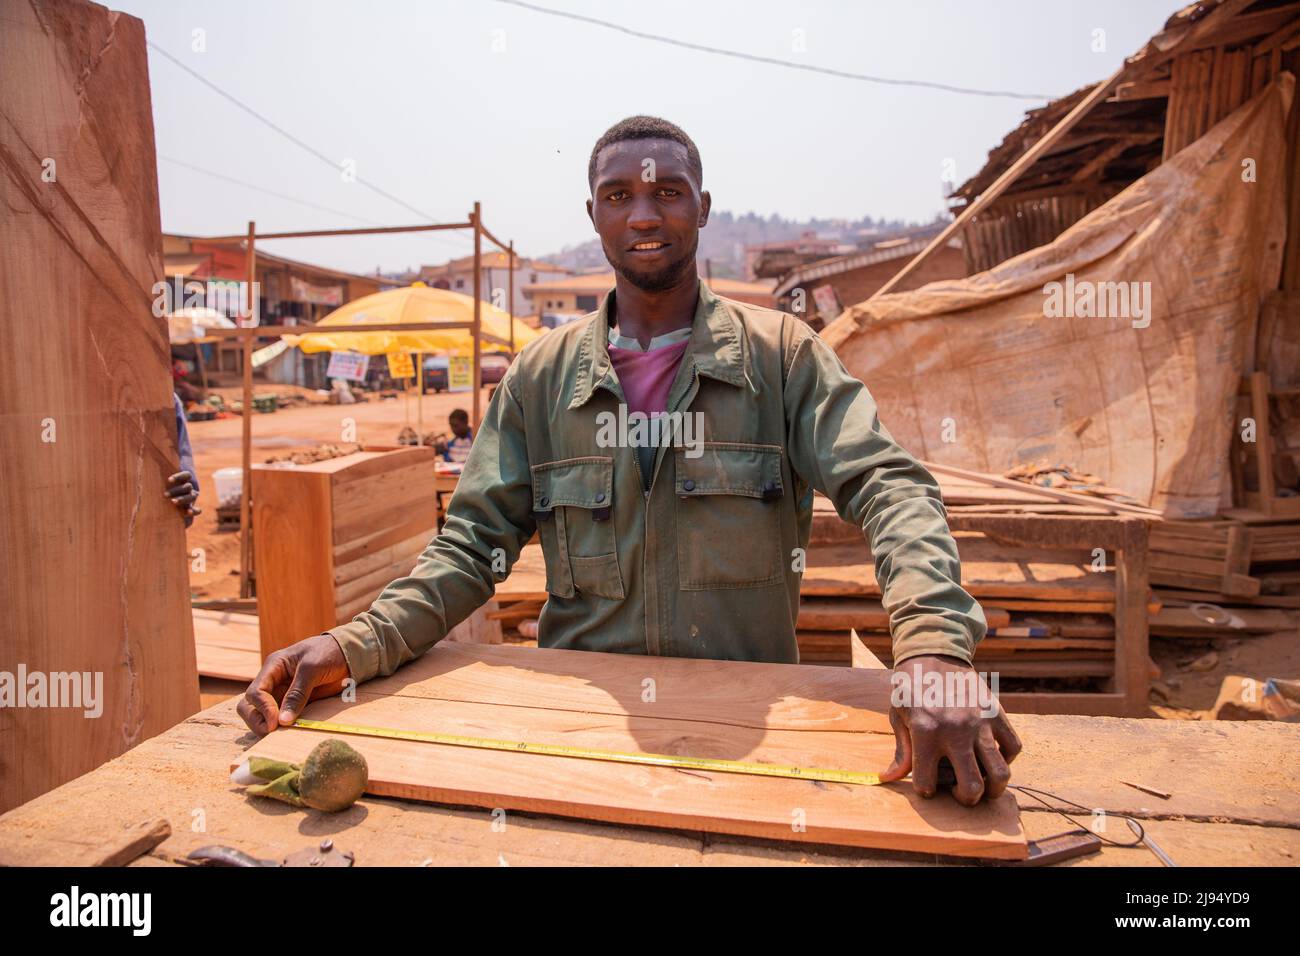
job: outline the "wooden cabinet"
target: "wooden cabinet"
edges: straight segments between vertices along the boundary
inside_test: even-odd
[[[409,572],[437,529],[438,510],[435,477],[436,452],[426,446],[388,450],[369,450],[314,464],[286,468],[256,464],[252,470],[253,532],[262,656],[348,620],[368,606],[388,582]]]

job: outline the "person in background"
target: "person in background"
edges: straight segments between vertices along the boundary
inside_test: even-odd
[[[175,393],[185,402],[194,402],[199,401],[201,397],[199,392],[187,379],[189,371],[184,363],[174,358],[172,365],[173,388]]]
[[[458,408],[451,412],[448,419],[453,437],[444,443],[440,442],[435,448],[447,462],[462,463],[467,460],[473,441],[473,433],[470,427],[468,411]]]
[[[192,524],[194,517],[201,513],[201,509],[195,506],[199,491],[191,444],[188,434],[186,417],[183,405],[178,395],[173,393],[174,407],[177,426],[180,471],[169,476],[164,494],[174,504],[184,517],[187,530]]]

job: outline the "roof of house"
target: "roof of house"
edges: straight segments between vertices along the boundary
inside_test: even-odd
[[[1280,44],[1293,34],[1294,21],[1300,20],[1300,2],[1285,0],[1201,0],[1176,11],[1157,34],[1126,61],[1113,93],[1089,112],[1006,190],[1007,196],[1056,190],[1086,183],[1128,185],[1161,161],[1168,98],[1172,89],[1169,74],[1172,57],[1196,50],[1240,45],[1275,33]],[[990,151],[986,165],[949,195],[957,208],[972,202],[1097,86],[1093,83],[1027,113],[1023,122]]]
[[[213,240],[202,237],[179,234],[165,234],[166,240],[178,240],[190,247],[190,251],[167,253],[165,258],[168,269],[175,265],[178,271],[169,271],[168,275],[190,275],[206,258],[206,254],[192,251],[193,242],[241,249],[246,249],[248,240]],[[361,281],[381,284],[393,284],[393,280],[347,272],[271,254],[257,246],[256,255],[260,262],[268,262],[347,281]]]
[[[421,266],[421,274],[428,275],[472,271],[474,257],[471,255],[451,260],[445,263]],[[543,272],[567,272],[564,267],[538,259],[529,259],[516,254],[515,259],[515,269]],[[482,252],[480,259],[482,268],[509,268],[509,257],[507,253],[496,250]]]
[[[603,294],[615,287],[615,273],[607,272],[570,276],[560,279],[529,285],[524,288],[525,294],[544,293]],[[706,282],[713,291],[724,296],[741,294],[756,295],[767,295],[773,293],[771,283],[750,282],[721,278],[717,278]]]
[[[819,260],[796,268],[781,278],[773,292],[778,297],[803,284],[884,262],[912,257],[928,246],[941,227],[941,223],[934,229],[881,240],[869,249],[846,255]],[[960,249],[962,245],[959,237],[954,236],[945,244],[949,248]]]

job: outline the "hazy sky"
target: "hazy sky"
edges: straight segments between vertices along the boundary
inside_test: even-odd
[[[593,236],[585,212],[587,159],[594,140],[613,122],[635,112],[661,115],[681,125],[698,142],[715,208],[796,218],[873,216],[927,220],[944,208],[940,175],[950,159],[961,183],[1039,99],[996,98],[863,82],[684,49],[490,0],[188,0],[107,0],[110,6],[143,18],[149,40],[294,136],[437,221],[463,219],[475,199],[483,203],[485,225],[525,254],[540,255]],[[1178,0],[930,0],[779,2],[764,0],[660,0],[656,3],[585,0],[536,0],[536,5],[611,21],[629,29],[741,52],[877,76],[1058,97],[1106,76],[1162,26]],[[251,217],[262,231],[407,224],[421,217],[368,189],[258,122],[152,49],[150,68],[164,230],[201,235],[243,232]],[[470,252],[468,238],[445,234],[268,242],[267,251],[345,269],[404,268]],[[198,172],[173,159],[329,209],[311,208]],[[1104,52],[1094,52],[1098,30],[1104,30]]]

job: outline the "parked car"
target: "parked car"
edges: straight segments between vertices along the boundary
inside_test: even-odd
[[[424,360],[424,392],[442,392],[448,389],[449,361],[447,355],[427,356]],[[508,354],[484,352],[481,356],[481,376],[483,387],[499,384],[509,366],[511,360]]]

